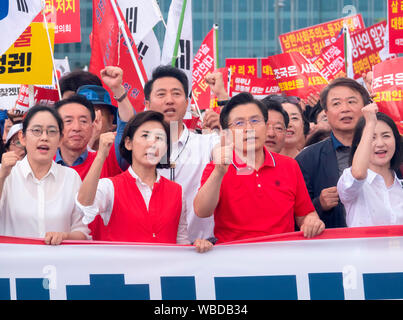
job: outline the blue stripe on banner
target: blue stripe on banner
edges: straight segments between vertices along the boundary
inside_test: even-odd
[[[5,279],[0,279],[0,300],[11,300],[10,287],[10,280],[7,278],[3,278]]]
[[[344,300],[345,298],[344,294],[343,279],[343,273],[309,273],[309,278],[310,294],[311,300]]]
[[[196,300],[195,278],[192,276],[184,277],[161,277],[161,282],[162,300]]]
[[[41,278],[17,278],[16,281],[17,300],[50,300],[49,289],[45,288],[45,285],[47,285],[49,280]]]
[[[282,276],[257,276],[235,277],[215,277],[215,281],[216,299],[219,300],[297,300],[298,298],[297,292],[296,277],[295,275],[286,275]]]
[[[363,274],[363,280],[365,296],[365,299],[369,300],[378,299],[403,299],[403,273],[369,273],[367,274]]]
[[[90,285],[66,285],[66,291],[67,299],[70,300],[150,300],[149,285],[147,284],[138,284],[126,285],[125,283],[123,274],[106,274],[94,275],[90,274]]]

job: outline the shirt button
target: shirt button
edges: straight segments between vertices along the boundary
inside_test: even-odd
[[[261,184],[258,184],[259,189],[261,186]]]
[[[154,239],[156,236],[156,234],[154,232],[153,235]]]
[[[259,177],[258,173],[257,175],[256,173],[256,177]]]

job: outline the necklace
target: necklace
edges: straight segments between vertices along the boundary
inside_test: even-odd
[[[183,147],[178,154],[176,158],[176,159],[171,162],[170,175],[170,179],[171,181],[175,181],[175,174],[176,162],[180,156],[181,154],[184,150],[188,142],[190,136],[190,132],[188,131],[187,137]]]

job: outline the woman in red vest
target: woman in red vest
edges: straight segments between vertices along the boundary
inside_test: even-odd
[[[105,238],[100,240],[112,241],[189,244],[187,233],[187,226],[185,212],[181,186],[159,175],[156,168],[169,168],[170,142],[169,126],[164,120],[163,114],[152,111],[146,111],[136,115],[127,124],[120,145],[121,156],[131,165],[124,173],[110,178],[99,179],[103,164],[114,142],[115,134],[111,132],[101,135],[98,153],[81,187],[77,197],[77,204],[84,213],[83,223],[90,224],[99,213],[107,227]],[[206,240],[197,239],[194,244],[199,252],[204,252],[211,248],[212,244]]]

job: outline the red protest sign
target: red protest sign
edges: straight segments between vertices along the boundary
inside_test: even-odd
[[[268,57],[273,70],[274,75],[276,78],[280,90],[288,95],[298,96],[302,99],[307,99],[311,93],[316,94],[322,90],[329,82],[322,76],[314,65],[299,52],[291,52]]]
[[[205,80],[206,75],[213,72],[216,68],[215,39],[216,29],[212,28],[205,38],[193,60],[192,83],[192,100],[196,101],[199,109],[205,109],[209,108],[210,104],[211,95],[211,91],[208,85]]]
[[[48,23],[54,23],[55,33],[55,37],[54,44],[81,42],[81,34],[80,11],[80,0],[45,0],[44,12]],[[43,22],[42,12],[34,20],[34,22]]]
[[[403,134],[403,57],[385,61],[374,66],[373,75],[372,92],[376,94],[373,100],[377,103],[380,111],[390,116],[395,122],[398,127],[401,134]]]
[[[333,44],[323,49],[321,55],[317,57],[313,63],[318,69],[323,76],[329,81],[330,81],[345,73],[345,67],[344,44],[344,37],[340,36]]]
[[[384,42],[386,34],[386,21],[383,21],[365,29],[356,32],[351,34],[352,50],[353,61],[354,79],[359,79],[362,75],[364,73],[371,71],[373,66],[381,62],[382,61],[380,57],[379,53],[384,47]]]
[[[256,58],[227,58],[226,61],[226,68],[232,69],[231,70],[231,74],[234,75],[236,74],[246,76],[258,76],[257,71],[258,59]]]
[[[270,66],[269,59],[267,58],[261,58],[261,76],[264,78],[275,79],[272,67]]]
[[[20,88],[18,97],[16,103],[16,110],[23,114],[27,112],[29,109],[31,107],[36,104],[47,105],[52,105],[58,101],[59,101],[59,97],[58,90],[45,87],[35,86],[31,86],[32,94],[33,94],[32,105],[30,106],[29,100],[29,96],[30,86],[26,85],[21,85]]]
[[[303,53],[305,57],[310,58],[320,55],[322,48],[329,46],[336,41],[337,36],[342,28],[344,22],[348,25],[350,32],[353,32],[365,28],[365,25],[361,14],[339,19],[324,23],[298,30],[283,34],[279,36],[280,44],[283,52],[285,53],[297,51]]]
[[[232,97],[239,93],[244,92],[248,92],[255,96],[259,98],[263,98],[268,95],[272,94],[276,94],[280,92],[280,88],[279,88],[275,79],[262,78],[242,76],[238,75],[233,75],[231,80],[230,93],[230,97]]]
[[[389,43],[389,52],[397,54],[399,53],[403,53],[403,0],[388,0],[388,21]]]

